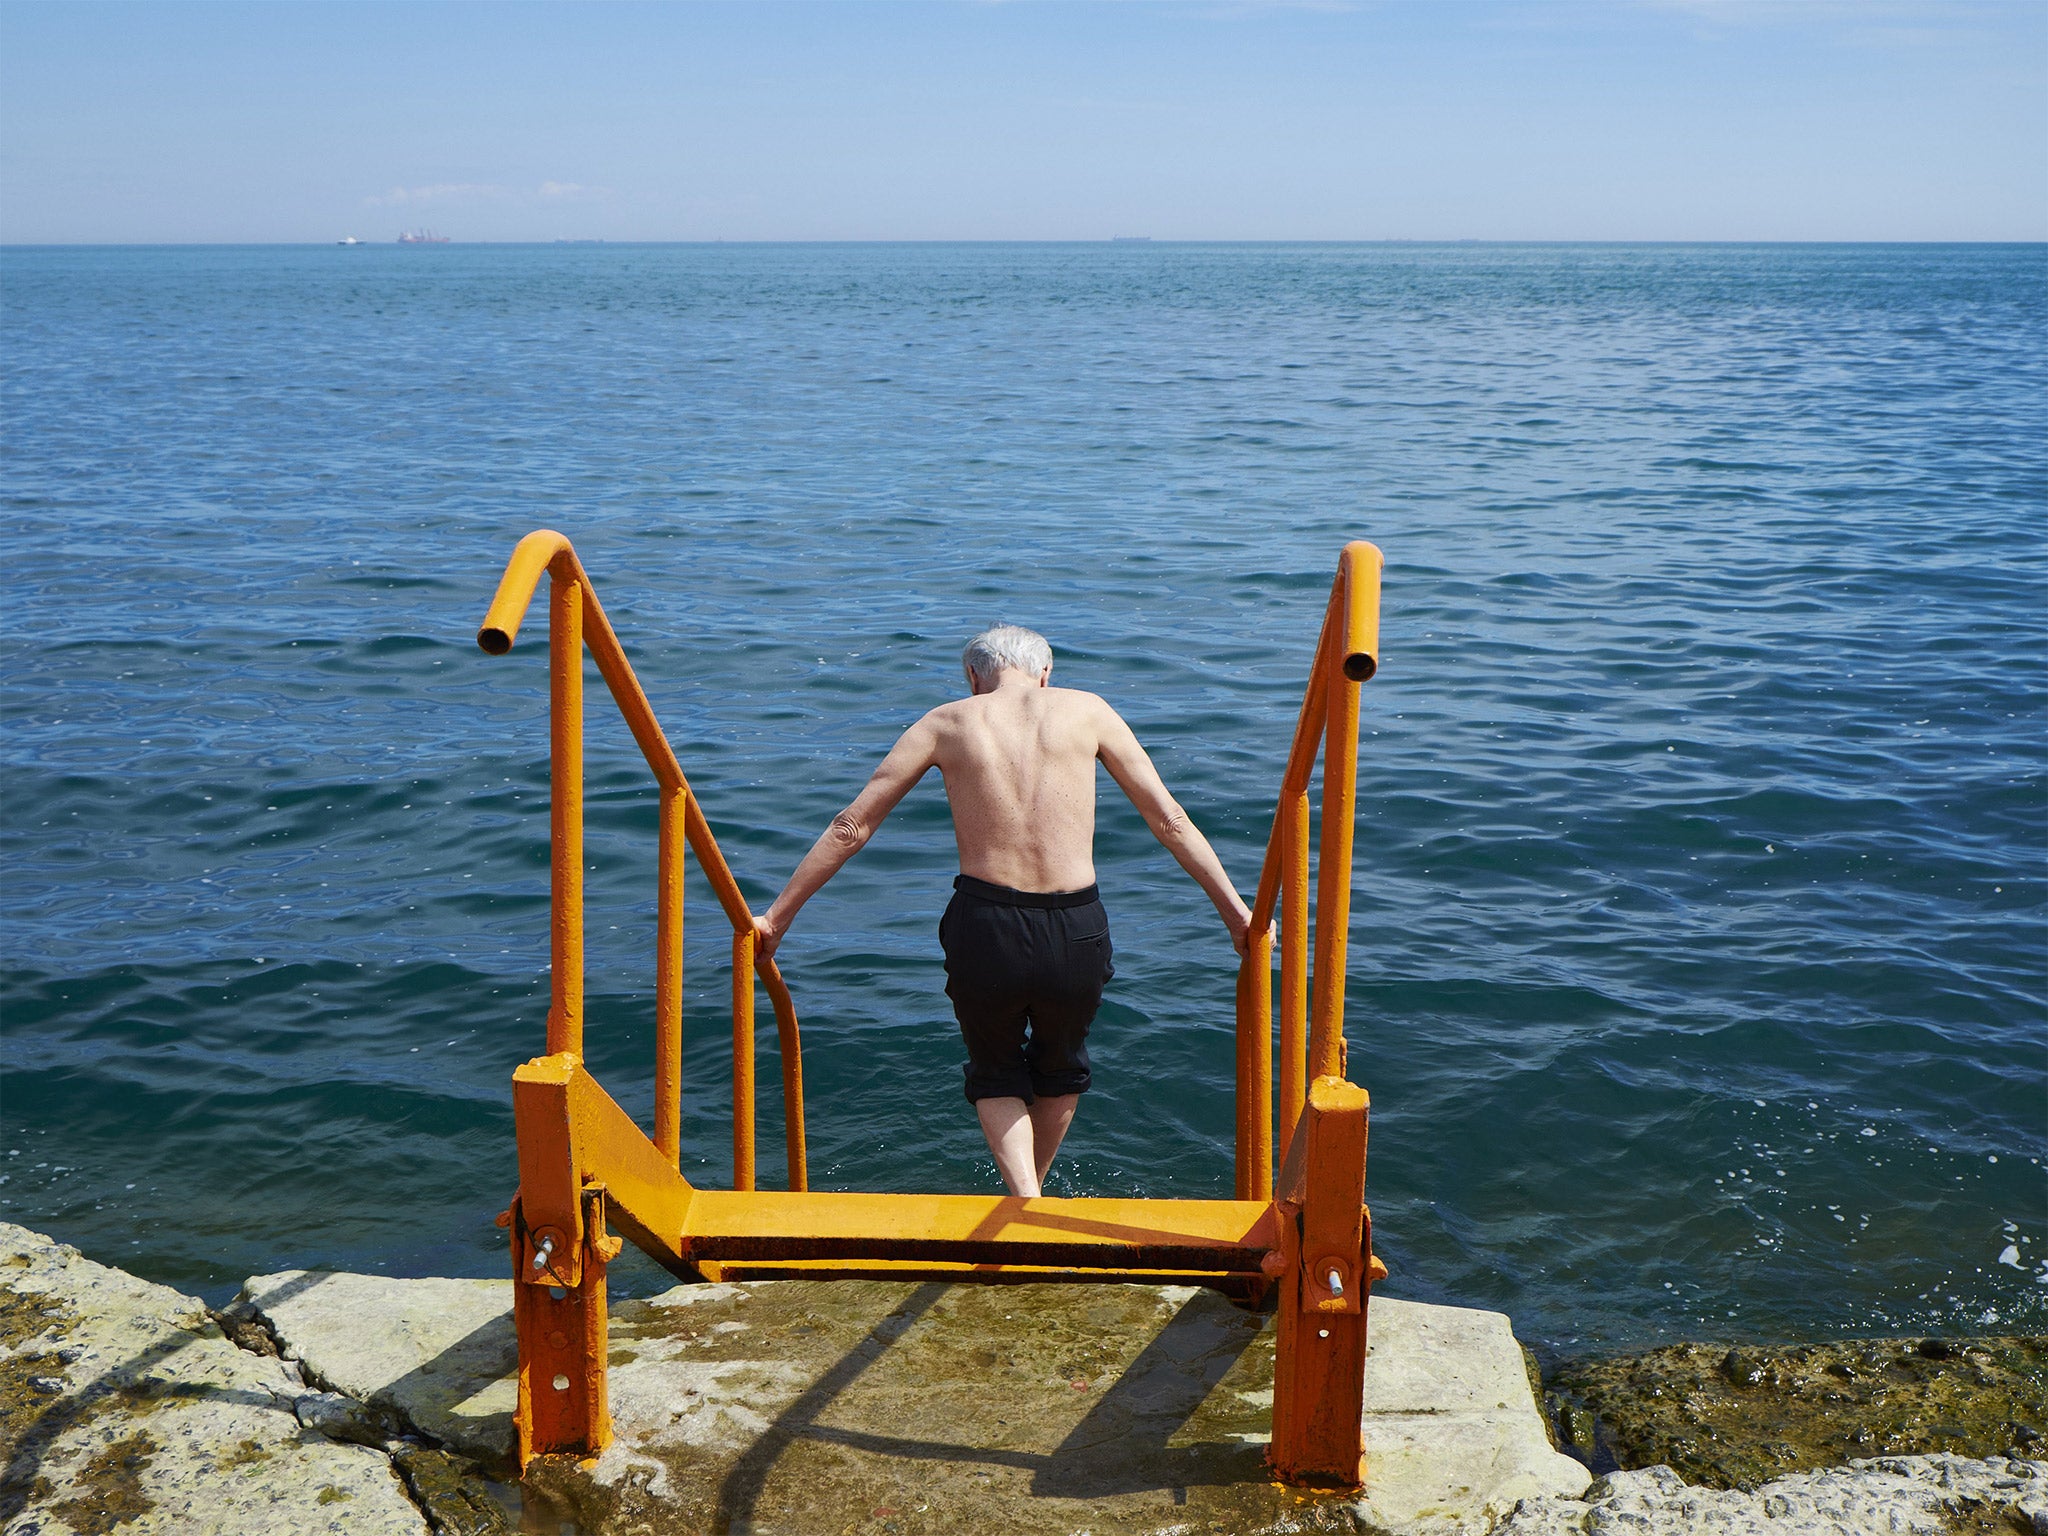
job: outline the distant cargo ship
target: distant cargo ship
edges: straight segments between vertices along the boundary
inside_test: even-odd
[[[396,242],[402,244],[438,244],[449,243],[449,237],[424,229],[401,233]]]

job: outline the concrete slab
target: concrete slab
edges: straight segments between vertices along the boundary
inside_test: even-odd
[[[1360,1529],[1420,1536],[1487,1530],[1524,1499],[1576,1497],[1592,1479],[1584,1464],[1552,1450],[1510,1319],[1503,1313],[1373,1298],[1369,1310],[1369,1352],[1363,1392],[1368,1469],[1367,1497],[1355,1507]]]
[[[501,1473],[511,1469],[517,1342],[511,1319],[511,1280],[404,1279],[339,1272],[288,1271],[249,1278],[229,1312],[260,1317],[287,1359],[300,1361],[311,1383],[397,1413],[421,1432]]]
[[[286,1362],[241,1350],[221,1333],[199,1300],[85,1259],[74,1249],[18,1226],[0,1222],[0,1522],[9,1536],[120,1531],[126,1536],[285,1531],[308,1536],[427,1536],[429,1526],[384,1450],[337,1441],[302,1424],[296,1407],[314,1394]]]
[[[536,1463],[528,1484],[569,1508],[590,1531],[814,1533],[830,1531],[1069,1533],[1376,1530],[1403,1536],[1486,1530],[1521,1498],[1579,1495],[1590,1480],[1582,1466],[1551,1451],[1505,1316],[1374,1298],[1367,1382],[1368,1496],[1311,1496],[1270,1482],[1263,1463],[1272,1399],[1272,1322],[1204,1291],[1159,1285],[954,1287],[915,1283],[783,1281],[685,1287],[613,1307],[610,1394],[618,1440],[594,1465],[561,1458]],[[339,1275],[252,1279],[245,1296],[318,1381],[422,1417],[414,1421],[476,1455],[508,1446],[509,1328],[510,1282],[422,1282]]]

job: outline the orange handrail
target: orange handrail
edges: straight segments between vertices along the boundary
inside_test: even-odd
[[[1283,1138],[1282,1157],[1304,1110],[1310,1078],[1344,1075],[1343,998],[1349,919],[1360,686],[1378,670],[1380,583],[1385,557],[1371,542],[1353,541],[1342,550],[1295,731],[1252,910],[1253,941],[1242,964],[1237,991],[1238,1071],[1236,1187],[1237,1198],[1265,1198],[1274,1186],[1271,945],[1265,937],[1278,903],[1281,921],[1280,1077],[1277,1110]],[[1323,800],[1317,876],[1313,998],[1310,991],[1308,901],[1310,810],[1308,788],[1319,746],[1323,754]]]
[[[1287,1482],[1356,1486],[1362,1472],[1360,1435],[1367,1293],[1386,1272],[1374,1257],[1364,1189],[1368,1096],[1344,1079],[1343,996],[1356,785],[1359,684],[1377,671],[1380,551],[1356,542],[1341,554],[1255,895],[1253,937],[1237,981],[1237,1200],[1156,1202],[806,1193],[801,1050],[794,1007],[778,968],[758,955],[753,918],[568,539],[543,529],[516,548],[478,638],[486,653],[509,651],[543,572],[550,574],[552,973],[547,1053],[512,1075],[521,1185],[500,1223],[509,1228],[519,1366],[513,1442],[522,1467],[537,1453],[599,1454],[611,1437],[606,1388],[606,1269],[626,1237],[682,1277],[933,1275],[964,1281],[1107,1279],[1174,1275],[1245,1296],[1277,1291],[1271,1468]],[[593,1079],[583,1063],[583,650],[590,650],[659,784],[656,1114],[652,1139]],[[679,1172],[684,856],[695,848],[732,927],[734,1192],[698,1190]],[[791,1193],[755,1191],[756,979],[768,984],[780,1040]],[[1273,954],[1267,926],[1277,906],[1283,917],[1280,1105],[1290,1146],[1281,1191],[1273,1188]],[[1310,781],[1319,751],[1324,762],[1313,975],[1309,968]]]
[[[510,651],[543,572],[550,577],[551,886],[551,1002],[548,1026],[548,1052],[583,1056],[583,745],[582,654],[587,647],[660,788],[657,921],[657,1009],[655,1144],[672,1165],[679,1158],[682,1020],[683,844],[693,850],[734,930],[734,1110],[735,1188],[754,1188],[753,981],[756,972],[768,987],[776,1018],[783,1072],[789,1186],[807,1190],[799,1030],[791,996],[773,960],[753,955],[754,918],[568,536],[543,528],[524,537],[513,552],[476,639],[481,649],[494,656]]]

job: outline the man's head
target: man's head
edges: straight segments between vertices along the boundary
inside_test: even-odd
[[[977,693],[992,690],[998,686],[1003,670],[1019,669],[1042,685],[1053,663],[1052,648],[1042,635],[1021,626],[1002,624],[988,629],[971,640],[962,652],[962,660],[972,688]]]

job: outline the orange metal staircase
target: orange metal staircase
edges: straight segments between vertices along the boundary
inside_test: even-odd
[[[517,545],[477,639],[487,654],[508,652],[543,573],[550,578],[552,982],[546,1053],[517,1068],[512,1085],[521,1183],[501,1222],[510,1228],[519,1352],[517,1456],[599,1453],[608,1441],[605,1267],[626,1238],[682,1279],[896,1277],[980,1282],[1153,1280],[1207,1285],[1249,1300],[1277,1292],[1276,1384],[1271,1465],[1287,1481],[1351,1487],[1361,1480],[1360,1405],[1369,1285],[1386,1273],[1373,1256],[1364,1191],[1367,1094],[1344,1079],[1344,961],[1348,926],[1360,687],[1377,669],[1381,552],[1361,540],[1343,549],[1288,760],[1238,980],[1235,1200],[1129,1200],[808,1192],[800,1040],[794,1006],[776,964],[756,956],[752,915],[567,537],[542,529]],[[582,687],[587,646],[660,786],[655,1130],[649,1138],[583,1064]],[[684,847],[694,851],[732,928],[734,1189],[698,1189],[679,1174]],[[755,977],[767,986],[777,1024],[787,1131],[787,1191],[755,1189]],[[1313,970],[1309,967],[1309,783],[1319,747],[1324,751]],[[1275,1104],[1271,918],[1281,918],[1280,1092]],[[1286,1153],[1276,1186],[1273,1153],[1276,1110]]]

